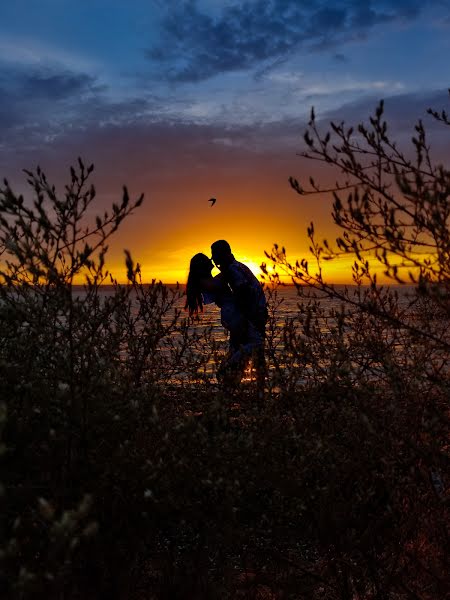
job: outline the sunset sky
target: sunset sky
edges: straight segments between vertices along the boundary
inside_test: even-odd
[[[185,281],[190,257],[197,252],[209,253],[210,242],[223,237],[229,241],[237,257],[256,270],[275,241],[286,247],[290,256],[300,258],[307,254],[306,228],[313,219],[322,238],[335,236],[327,198],[302,199],[289,187],[288,176],[307,179],[311,173],[320,180],[319,166],[296,156],[303,148],[302,134],[312,105],[325,128],[331,119],[353,123],[368,117],[381,97],[385,99],[387,117],[397,140],[407,143],[418,117],[429,123],[426,108],[448,109],[447,89],[450,84],[450,2],[405,0],[246,0],[128,0],[16,0],[0,3],[0,173],[19,192],[27,186],[21,169],[40,165],[61,191],[78,156],[95,165],[94,180],[98,193],[98,212],[119,199],[125,183],[133,197],[145,192],[144,204],[123,225],[110,247],[108,266],[118,278],[124,278],[123,249],[128,248],[142,267],[145,279],[158,278],[166,282]],[[329,265],[329,278],[338,282],[350,280],[347,261]],[[437,159],[448,163],[445,143],[435,129]],[[212,209],[207,199],[218,198]]]

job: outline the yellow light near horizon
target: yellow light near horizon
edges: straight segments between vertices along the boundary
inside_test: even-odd
[[[184,266],[177,268],[164,267],[164,266],[151,268],[146,265],[142,265],[141,272],[143,282],[150,283],[152,279],[161,280],[164,284],[186,283],[189,269],[189,261],[192,255],[190,252],[179,262]],[[331,283],[348,284],[352,284],[351,272],[353,261],[353,257],[346,257],[337,261],[324,262],[323,267],[323,273],[324,279]],[[269,273],[273,273],[273,267],[271,263],[263,257],[249,257],[245,255],[240,255],[236,253],[234,258],[247,266],[259,281],[264,281],[268,284],[268,278],[262,279],[263,274],[260,267],[262,262],[266,262]],[[116,279],[121,283],[126,283],[126,272],[123,265],[119,264],[115,265],[111,265],[111,270]],[[291,275],[286,274],[279,267],[277,270],[283,283],[291,284],[292,280]],[[315,264],[311,260],[310,267],[311,274],[316,272]],[[216,276],[220,271],[215,267],[211,273]]]
[[[261,262],[257,262],[256,260],[245,257],[241,257],[236,256],[236,260],[245,264],[260,281],[262,273],[262,272],[260,268]]]
[[[151,257],[141,263],[141,274],[143,283],[149,283],[153,280],[160,281],[166,284],[174,284],[178,282],[182,285],[186,283],[189,270],[189,262],[193,255],[200,251],[210,256],[210,247],[206,244],[193,246],[184,246],[160,256]],[[353,285],[352,270],[355,258],[351,255],[343,255],[330,261],[322,261],[322,275],[325,282],[343,285]],[[266,262],[269,273],[273,273],[273,265],[263,254],[234,252],[236,259],[249,267],[258,280],[268,282],[269,278],[262,279],[261,263]],[[125,264],[122,260],[116,260],[106,264],[114,278],[120,283],[127,283]],[[317,266],[313,257],[307,253],[298,252],[293,251],[288,254],[289,262],[294,265],[297,259],[301,260],[304,256],[309,262],[309,273],[314,276],[317,272]],[[372,275],[376,273],[379,284],[397,283],[384,275],[385,267],[372,257],[370,261]],[[279,266],[276,270],[279,274],[283,283],[292,283],[291,275],[284,272]],[[86,278],[82,275],[77,275],[75,284],[83,284]],[[410,283],[406,268],[402,272],[402,277],[405,282]],[[216,275],[219,271],[215,268],[212,275]],[[110,284],[109,277],[104,283]]]

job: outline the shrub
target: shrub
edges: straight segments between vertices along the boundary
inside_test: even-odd
[[[334,252],[329,243],[316,243],[313,224],[309,229],[316,271],[304,259],[290,264],[284,248],[275,247],[269,258],[291,275],[298,288],[299,313],[281,320],[282,286],[267,286],[270,309],[267,340],[269,367],[264,408],[257,410],[255,385],[246,383],[233,395],[218,388],[213,373],[225,349],[207,320],[200,323],[181,315],[182,291],[159,283],[143,284],[139,266],[126,251],[127,285],[118,285],[105,268],[107,241],[143,198],[131,202],[124,188],[122,202],[88,225],[96,190],[88,184],[92,169],[79,162],[61,199],[41,170],[27,173],[34,199],[18,197],[6,183],[0,191],[0,375],[2,452],[0,587],[4,597],[91,598],[194,598],[273,597],[325,599],[384,598],[435,598],[444,597],[448,502],[446,474],[448,463],[448,266],[444,249],[448,233],[444,197],[450,174],[442,167],[432,167],[422,125],[418,128],[416,164],[408,160],[388,138],[381,106],[371,122],[372,131],[361,126],[358,143],[343,125],[331,126],[340,144],[320,135],[313,116],[306,141],[309,154],[343,169],[347,179],[335,189],[334,218],[344,231]],[[355,254],[354,287],[345,289],[328,284],[322,276],[321,263],[339,252]],[[409,267],[414,285],[406,296],[396,289],[379,285],[366,257],[371,250],[396,282]],[[416,253],[419,244],[426,244],[427,257]],[[280,278],[262,266],[275,285]],[[305,189],[293,178],[294,189],[303,194]],[[350,186],[347,204],[339,194]],[[434,251],[428,246],[436,228]]]
[[[381,101],[369,125],[361,124],[356,128],[331,122],[331,130],[322,135],[312,110],[303,157],[326,163],[340,172],[341,178],[333,189],[324,190],[311,177],[308,188],[293,177],[289,183],[299,195],[332,194],[334,199],[332,217],[341,232],[334,247],[326,240],[318,243],[313,222],[308,228],[313,265],[305,259],[290,262],[285,249],[276,245],[268,255],[276,269],[271,272],[263,265],[266,277],[280,282],[279,270],[290,275],[300,294],[300,319],[288,326],[287,349],[299,369],[304,369],[313,395],[318,394],[318,406],[310,407],[327,441],[318,458],[329,463],[332,483],[321,488],[320,502],[329,502],[321,543],[339,583],[341,597],[401,597],[430,598],[444,597],[447,581],[443,560],[447,550],[445,539],[448,520],[448,426],[449,352],[448,319],[450,308],[449,248],[450,171],[441,165],[434,165],[423,122],[418,122],[413,139],[414,157],[402,152],[389,135]],[[324,261],[331,261],[343,255],[353,256],[353,288],[329,284],[323,274]],[[407,289],[379,285],[373,264],[381,265],[385,276],[394,284],[412,283]],[[446,112],[427,111],[445,126],[450,125]],[[314,425],[307,410],[304,430],[313,432]],[[328,310],[322,299],[326,298],[341,308]]]

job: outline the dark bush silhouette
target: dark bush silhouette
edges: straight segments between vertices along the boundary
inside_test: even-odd
[[[314,386],[321,386],[321,427],[325,426],[328,414],[337,419],[328,431],[343,444],[348,456],[342,455],[337,471],[342,478],[346,467],[351,467],[332,494],[342,513],[332,509],[326,522],[326,543],[323,550],[332,555],[342,586],[343,597],[352,597],[356,589],[361,597],[393,597],[430,598],[445,597],[449,584],[443,560],[448,550],[445,537],[448,532],[448,406],[450,338],[448,328],[450,304],[449,251],[450,171],[441,165],[434,165],[423,122],[417,124],[410,154],[402,151],[390,137],[381,101],[368,125],[360,124],[356,129],[332,122],[329,131],[322,135],[312,110],[303,156],[333,166],[342,177],[333,188],[324,189],[310,177],[308,186],[291,177],[290,184],[299,195],[332,194],[334,199],[332,217],[342,232],[334,247],[326,240],[318,243],[313,222],[308,229],[313,265],[305,259],[290,262],[285,249],[276,245],[268,256],[276,268],[274,272],[262,265],[267,277],[278,282],[280,269],[291,276],[303,300],[300,321],[289,326],[288,351],[297,360],[299,369],[308,368]],[[323,276],[323,263],[343,255],[354,256],[353,281],[356,287],[345,288],[329,284]],[[379,285],[373,265],[382,265],[384,274],[395,284],[413,283],[407,290]],[[429,109],[429,113],[445,126],[450,125],[447,114]],[[339,454],[337,446],[328,454],[329,465],[335,470]],[[326,297],[342,308],[329,312],[320,302]]]
[[[388,139],[380,107],[369,129],[360,128],[357,138],[342,125],[332,127],[337,141],[320,137],[313,117],[306,140],[309,154],[343,169],[346,178],[336,191],[334,217],[344,230],[336,251],[355,254],[355,287],[344,290],[324,281],[320,262],[335,255],[328,243],[317,244],[312,225],[309,230],[317,270],[303,260],[292,264],[279,246],[270,255],[276,266],[290,273],[299,290],[299,313],[283,321],[278,317],[283,288],[267,286],[271,314],[267,336],[268,374],[264,407],[257,411],[255,382],[243,385],[239,396],[229,397],[218,389],[213,373],[225,348],[206,320],[201,324],[181,314],[182,291],[156,282],[142,284],[139,267],[126,252],[128,283],[120,286],[105,269],[106,241],[142,200],[131,201],[125,188],[121,203],[88,224],[96,191],[88,185],[92,169],[79,162],[61,199],[40,169],[27,173],[34,198],[18,197],[6,182],[0,190],[0,357],[1,507],[0,586],[2,597],[91,598],[190,598],[433,599],[445,598],[448,513],[448,284],[446,194],[450,174],[442,167],[432,167],[422,126],[418,130],[416,162],[408,161]],[[372,250],[395,281],[403,277],[402,268],[391,261],[396,254],[412,272],[415,284],[406,295],[378,284],[365,257]],[[427,255],[417,258],[416,244],[425,244]],[[347,203],[339,198],[344,187],[352,190]],[[277,284],[277,273],[264,266],[267,277]],[[324,295],[338,301],[333,310],[323,300]],[[303,193],[301,185],[292,179],[296,191]],[[74,286],[84,276],[84,287]]]

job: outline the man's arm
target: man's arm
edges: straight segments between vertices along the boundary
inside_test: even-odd
[[[203,290],[210,293],[218,293],[223,292],[224,288],[228,287],[222,275],[218,275],[213,278],[204,278],[200,279],[200,285]]]

